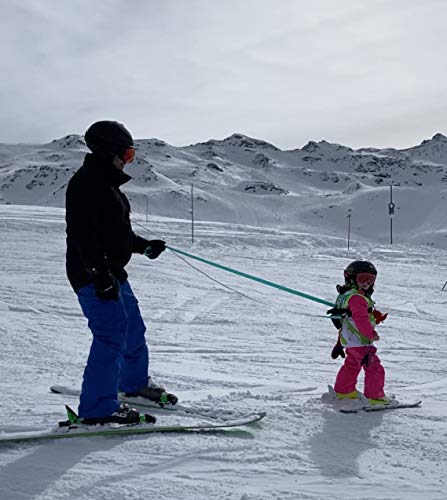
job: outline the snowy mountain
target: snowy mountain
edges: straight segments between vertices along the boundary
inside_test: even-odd
[[[140,140],[136,142],[137,160],[125,170],[134,178],[124,188],[130,199],[134,211],[153,215],[189,219],[191,206],[191,184],[194,184],[194,207],[196,220],[246,224],[298,229],[318,228],[319,233],[341,236],[347,233],[346,211],[352,210],[352,237],[385,243],[389,240],[390,224],[388,205],[390,198],[390,187],[393,183],[393,201],[396,205],[393,222],[394,240],[447,248],[447,215],[444,210],[447,190],[447,138],[439,133],[417,146],[403,150],[367,148],[355,150],[342,145],[310,141],[303,148],[284,151],[269,143],[240,134],[235,134],[223,140],[211,140],[185,147],[175,147],[157,139]],[[0,145],[0,203],[63,207],[65,190],[68,180],[81,163],[86,150],[82,136],[70,135],[43,145]]]

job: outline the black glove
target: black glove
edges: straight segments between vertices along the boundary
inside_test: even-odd
[[[329,310],[328,310],[326,314],[330,314],[332,316],[339,316],[335,318],[332,318],[331,316],[331,320],[335,327],[339,330],[342,326],[342,322],[340,318],[343,318],[351,316],[351,311],[348,309],[341,309],[335,307]]]
[[[345,358],[345,353],[342,345],[339,339],[336,344],[334,346],[332,350],[331,355],[332,359],[336,359],[340,356],[343,358]]]
[[[365,352],[364,357],[363,357],[361,362],[361,366],[368,366],[371,358],[377,351],[377,349],[373,346],[367,346],[369,347],[365,347]]]
[[[343,318],[350,317],[352,316],[352,312],[347,308],[339,308],[335,307],[330,309],[325,313],[335,316],[339,316]]]
[[[100,300],[107,301],[113,300],[116,301],[119,299],[119,283],[117,279],[109,272],[104,269],[100,270],[96,268],[91,268],[86,271],[91,275],[94,288],[97,296]]]
[[[144,249],[143,255],[147,256],[150,259],[156,259],[166,248],[166,242],[162,240],[148,240],[148,245],[145,250]]]
[[[94,280],[93,284],[95,289],[96,294],[98,298],[104,301],[117,301],[119,298],[119,281],[110,274],[101,276]]]

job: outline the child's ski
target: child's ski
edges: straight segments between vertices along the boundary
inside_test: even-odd
[[[346,414],[350,414],[362,412],[372,412],[408,408],[417,408],[422,404],[422,400],[416,402],[406,403],[401,403],[393,396],[390,397],[390,403],[386,405],[382,404],[371,405],[370,401],[366,397],[363,393],[357,390],[358,399],[338,399],[336,393],[332,386],[328,384],[328,393],[323,395],[323,399],[332,403],[343,404],[343,403],[351,403],[351,408],[338,408],[338,411]]]
[[[159,425],[140,423],[142,424],[126,425],[109,424],[99,425],[88,425],[76,424],[63,426],[53,430],[37,432],[15,433],[0,433],[0,444],[28,442],[29,441],[42,441],[69,438],[73,438],[107,436],[125,436],[154,433],[181,432],[203,432],[234,428],[248,425],[261,420],[265,417],[266,412],[249,415],[240,419],[218,423],[209,423],[186,425]]]
[[[422,402],[421,400],[416,402],[410,403],[402,403],[398,402],[387,405],[376,405],[372,406],[370,405],[355,409],[340,409],[339,412],[350,414],[350,413],[369,412],[375,412],[380,411],[400,409],[407,408],[417,408],[421,406]]]

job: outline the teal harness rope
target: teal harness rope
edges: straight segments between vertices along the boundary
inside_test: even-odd
[[[167,248],[178,256],[182,255],[214,267],[260,283],[301,297],[306,299],[326,305],[326,306],[335,307],[335,304],[325,300],[278,284],[252,275],[245,273],[236,270],[194,255],[167,245],[166,248]],[[149,233],[156,234],[138,222],[134,221],[134,223]],[[220,283],[220,284],[233,291],[236,291],[229,287]],[[251,298],[239,292],[235,292],[250,298]],[[214,281],[218,281],[212,278]]]
[[[299,296],[303,298],[329,306],[334,308],[334,304],[328,301],[293,289],[243,272],[222,265],[208,260],[183,251],[169,246],[166,247],[173,252],[198,261],[217,268],[237,275],[260,283],[280,290],[289,293]]]

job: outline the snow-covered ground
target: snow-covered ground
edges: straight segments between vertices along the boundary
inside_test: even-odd
[[[146,218],[134,213],[134,220],[167,240],[170,245],[239,270],[332,301],[346,263],[357,258],[371,259],[380,270],[374,297],[379,308],[391,314],[380,330],[379,352],[387,372],[387,390],[402,400],[424,399],[422,408],[356,415],[342,415],[320,399],[328,384],[333,382],[340,363],[329,357],[337,333],[325,315],[326,307],[192,261],[194,265],[240,294],[204,276],[168,251],[154,262],[136,255],[127,269],[148,327],[152,374],[178,395],[185,404],[245,411],[265,410],[269,415],[256,427],[217,433],[152,435],[129,438],[116,437],[72,440],[0,447],[0,500],[119,499],[357,499],[446,499],[447,491],[447,349],[445,339],[447,291],[440,291],[447,278],[447,251],[432,248],[354,242],[348,253],[343,239],[311,233],[208,222],[197,224],[195,245],[189,242],[189,224],[178,219]],[[79,387],[90,341],[90,332],[64,274],[64,210],[57,208],[5,206],[0,206],[0,353],[0,432],[49,427],[64,417],[64,403],[76,404],[75,399],[49,394],[49,385],[57,383]],[[159,415],[160,422],[191,422],[189,417]],[[144,229],[135,225],[135,230],[144,236]]]

